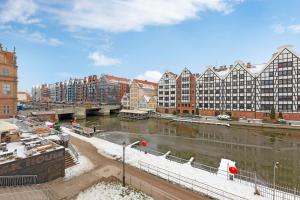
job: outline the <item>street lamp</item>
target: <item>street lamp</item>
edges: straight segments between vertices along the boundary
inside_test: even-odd
[[[125,187],[125,146],[126,144],[124,140],[123,145],[123,187]]]
[[[279,166],[279,162],[274,162],[273,173],[273,200],[275,200],[275,196],[276,184],[276,170]]]

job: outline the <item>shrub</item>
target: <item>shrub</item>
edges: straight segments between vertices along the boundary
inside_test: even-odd
[[[272,107],[270,114],[270,119],[276,119],[276,116],[274,107]]]

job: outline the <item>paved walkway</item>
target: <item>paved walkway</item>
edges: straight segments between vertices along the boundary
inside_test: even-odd
[[[51,192],[55,193],[55,195],[61,199],[71,199],[77,196],[78,193],[83,190],[110,176],[120,177],[121,175],[122,164],[119,162],[105,157],[98,153],[96,148],[90,144],[86,142],[73,137],[72,137],[70,142],[75,145],[82,155],[86,156],[94,164],[95,168],[91,171],[66,181],[62,179],[59,179],[50,183],[49,186],[51,188]],[[127,177],[131,177],[136,180],[138,180],[140,185],[149,186],[151,187],[151,192],[158,190],[164,193],[168,198],[165,197],[164,199],[175,200],[208,200],[209,198],[205,197],[186,189],[168,182],[158,177],[148,174],[130,166],[126,166]],[[144,188],[146,190],[150,188]]]

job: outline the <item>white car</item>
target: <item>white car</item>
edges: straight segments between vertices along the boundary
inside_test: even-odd
[[[230,116],[228,115],[222,114],[224,115],[220,114],[222,115],[218,115],[217,118],[217,119],[222,120],[230,120]]]

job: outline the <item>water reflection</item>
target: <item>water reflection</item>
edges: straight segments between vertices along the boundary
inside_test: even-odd
[[[132,142],[143,138],[149,141],[150,148],[164,152],[171,150],[173,155],[188,159],[193,156],[197,162],[217,167],[221,158],[227,158],[236,161],[239,168],[252,171],[256,171],[259,177],[268,181],[272,181],[273,173],[273,162],[276,161],[280,162],[280,167],[278,171],[277,181],[279,184],[300,189],[300,135],[299,131],[290,131],[278,129],[268,129],[241,127],[231,127],[229,128],[221,126],[203,125],[187,124],[171,122],[164,120],[151,119],[146,121],[121,121],[116,117],[91,117],[79,122],[87,126],[98,126],[98,129],[110,131],[119,131],[119,133],[110,134],[105,136],[107,140],[121,144],[125,140]]]

